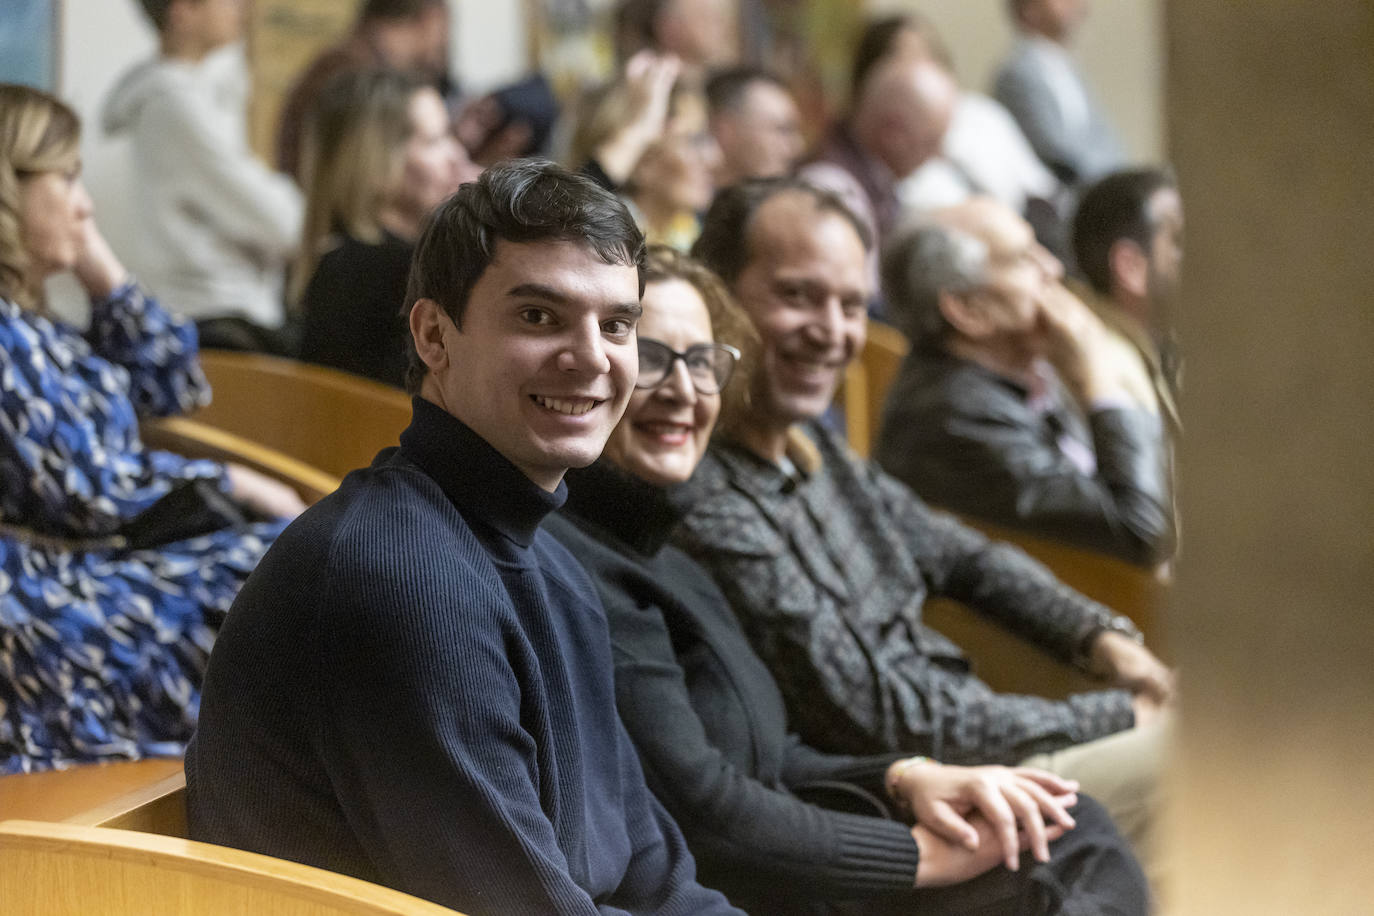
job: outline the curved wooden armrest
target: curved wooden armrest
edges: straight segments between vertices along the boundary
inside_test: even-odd
[[[223,462],[234,462],[245,465],[293,487],[307,504],[312,504],[338,487],[339,479],[282,453],[234,434],[185,417],[163,417],[144,421],[141,425],[141,433],[147,446],[161,450],[173,452],[192,458],[208,458]]]
[[[199,362],[213,388],[212,402],[193,414],[196,420],[261,443],[327,473],[342,477],[355,468],[368,467],[380,449],[395,445],[412,418],[412,399],[403,391],[338,370],[265,354],[202,350]]]
[[[0,822],[0,887],[4,888],[5,913],[59,916],[97,912],[116,914],[175,913],[185,915],[277,913],[297,916],[413,914],[420,916],[454,916],[455,911],[379,885],[294,862],[206,843],[124,830],[13,820]]]

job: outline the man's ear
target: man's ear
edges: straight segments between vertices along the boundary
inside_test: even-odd
[[[977,300],[978,291],[974,290],[966,293],[955,293],[948,291],[942,291],[939,296],[938,305],[941,314],[958,335],[973,339],[979,339],[989,334],[994,328],[987,311]]]
[[[433,299],[419,298],[412,307],[409,316],[409,325],[417,353],[430,372],[439,372],[448,365],[449,359],[445,339],[445,327],[452,325],[439,304]]]
[[[1119,289],[1136,298],[1143,298],[1147,295],[1148,287],[1149,265],[1147,256],[1138,243],[1128,239],[1120,239],[1113,243],[1108,252],[1108,263],[1113,289]]]

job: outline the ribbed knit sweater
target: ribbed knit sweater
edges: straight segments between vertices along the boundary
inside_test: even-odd
[[[882,776],[894,755],[861,758],[822,754],[803,745],[788,730],[783,699],[766,667],[752,650],[726,600],[705,569],[665,541],[677,518],[664,491],[623,474],[604,461],[568,475],[569,499],[564,511],[548,520],[547,527],[594,576],[611,623],[617,698],[621,715],[642,758],[649,784],[683,829],[706,883],[720,888],[746,908],[755,900],[809,902],[898,894],[911,896],[919,852],[907,825],[881,816]],[[843,813],[803,801],[796,793],[822,790],[868,814]]]
[[[538,526],[564,495],[543,492],[472,431],[435,405],[416,398],[414,421],[392,448],[293,523],[250,578],[233,606],[210,660],[198,730],[186,757],[191,837],[287,858],[365,878],[471,913],[732,912],[722,896],[695,883],[693,862],[676,827],[647,791],[635,753],[616,717],[605,615],[585,571]]]

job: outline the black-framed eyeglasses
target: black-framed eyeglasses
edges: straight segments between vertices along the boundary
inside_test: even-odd
[[[640,337],[638,341],[639,371],[636,387],[640,389],[653,389],[662,385],[670,375],[676,361],[681,360],[686,366],[694,388],[703,395],[717,394],[724,388],[731,376],[741,353],[736,348],[721,343],[704,343],[692,345],[683,352],[676,351],[662,342],[651,338]]]

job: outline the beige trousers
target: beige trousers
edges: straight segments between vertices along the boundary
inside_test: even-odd
[[[1163,803],[1161,783],[1172,729],[1172,716],[1166,715],[1148,725],[1127,730],[1104,738],[1027,758],[1020,765],[1044,769],[1066,778],[1078,781],[1082,792],[1093,797],[1108,810],[1122,835],[1129,841],[1153,887],[1160,887],[1158,826]]]

